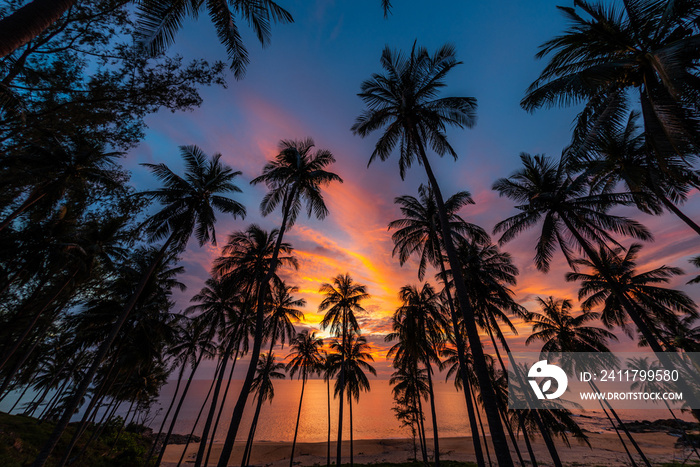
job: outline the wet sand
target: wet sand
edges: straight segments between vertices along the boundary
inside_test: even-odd
[[[558,451],[563,463],[567,465],[590,465],[607,466],[630,465],[629,460],[615,433],[589,433],[591,447],[574,440],[569,448],[561,440],[556,440]],[[364,464],[384,462],[397,463],[413,460],[413,445],[409,439],[376,439],[374,440],[354,440],[354,462]],[[676,461],[682,463],[691,452],[673,447],[678,438],[662,433],[637,433],[632,435],[652,464]],[[255,442],[251,458],[251,465],[280,467],[289,465],[291,442]],[[475,461],[471,439],[467,437],[440,439],[441,459],[463,461]],[[294,463],[301,466],[326,465],[327,443],[297,443]],[[185,445],[170,445],[166,450],[162,466],[175,467]],[[552,465],[551,460],[540,437],[533,441],[533,449],[539,465]],[[229,466],[239,466],[243,455],[244,443],[236,443]],[[192,465],[198,446],[190,444],[183,465]],[[216,465],[222,448],[222,444],[214,444],[209,465]],[[524,440],[520,437],[518,444],[525,460],[529,460]],[[349,462],[349,443],[343,442],[343,462]],[[335,458],[335,443],[331,443],[331,458],[333,463]],[[432,455],[432,440],[428,439],[429,455]],[[518,464],[515,450],[511,447],[514,461]],[[495,464],[493,448],[489,449]],[[637,463],[643,465],[639,457],[635,456]],[[696,460],[694,456],[689,459],[691,464]]]

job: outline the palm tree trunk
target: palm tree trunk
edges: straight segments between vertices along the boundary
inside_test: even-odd
[[[652,190],[657,198],[663,203],[666,208],[692,229],[698,234],[700,235],[700,226],[691,219],[685,214],[671,201],[652,183]]]
[[[507,431],[508,435],[515,450],[521,467],[525,467],[525,462],[523,458],[515,436],[512,428],[507,418],[507,415],[503,408],[500,409],[502,421]]]
[[[0,20],[0,58],[5,57],[38,36],[53,24],[70,8],[75,4],[75,0],[34,0],[30,3],[25,5],[6,17]]]
[[[426,361],[427,377],[428,381],[429,391],[431,410],[432,424],[434,440],[434,462],[436,467],[439,467],[440,463],[439,458],[439,446],[438,431],[434,398],[434,393],[432,379],[432,369],[430,363]]]
[[[217,467],[227,467],[232,451],[235,440],[255,374],[257,362],[259,358],[263,335],[264,317],[264,301],[269,283],[275,272],[280,249],[287,224],[291,203],[295,192],[293,189],[283,204],[283,218],[271,259],[269,269],[264,279],[258,286],[254,342],[249,365],[240,393],[232,414],[232,418],[222,450]]]
[[[48,300],[45,303],[39,311],[35,315],[31,323],[26,327],[21,336],[17,339],[12,347],[6,352],[0,365],[1,370],[7,363],[11,357],[19,348],[36,325],[39,319],[44,312],[60,295],[63,291],[73,280],[79,271],[77,267],[71,276],[67,279],[53,296]]]
[[[235,341],[231,338],[225,349],[222,359],[221,367],[216,377],[216,384],[212,398],[212,402],[210,406],[207,418],[204,427],[200,444],[194,466],[197,467],[201,467],[209,440],[209,434],[218,404],[217,403],[221,387],[225,374],[228,361],[230,358]]]
[[[350,446],[350,467],[353,467],[354,462],[353,439],[353,425],[352,400],[352,396],[350,393],[348,399],[349,408],[349,412]]]
[[[28,390],[32,385],[31,383],[28,383],[18,398],[14,403],[7,413],[10,414],[15,408],[21,400],[25,395]]]
[[[417,394],[415,398],[417,402],[419,419],[418,417],[419,427],[419,431],[421,435],[421,446],[423,461],[426,466],[430,463],[428,462],[427,445],[427,441],[425,432],[424,421],[424,416],[421,399],[421,395]]]
[[[474,362],[474,369],[477,377],[494,448],[498,459],[499,467],[513,467],[513,463],[508,446],[507,440],[501,423],[495,394],[488,370],[482,346],[476,325],[475,315],[468,298],[468,292],[461,271],[460,263],[455,249],[443,199],[438,183],[433,173],[423,146],[419,145],[420,156],[435,196],[442,233],[443,242],[453,276],[457,296],[463,316],[470,347]],[[415,140],[420,142],[420,137]]]
[[[487,458],[489,466],[492,466],[492,462],[490,454],[490,450],[488,445],[488,441],[483,425],[481,416],[479,411],[477,409],[477,414],[478,422],[483,440]],[[470,393],[471,391],[470,397],[472,397],[474,401],[474,405],[478,407],[476,401],[476,396],[470,387]]]
[[[330,467],[331,449],[331,408],[330,385],[330,378],[328,378],[327,383],[327,390],[328,412],[328,428],[327,451],[327,467]]]
[[[339,404],[339,417],[337,441],[336,454],[336,466],[341,466],[342,448],[342,434],[343,412],[344,402],[345,380],[345,363],[346,341],[346,326],[347,320],[345,317],[345,311],[343,311],[344,318],[343,319],[343,328],[341,352],[341,368],[339,378],[340,385]]]
[[[645,455],[628,430],[626,426],[621,420],[613,408],[612,408],[607,400],[603,400],[608,409],[613,415],[617,421],[619,426],[621,427],[635,449],[639,454],[643,461],[647,467],[652,467],[649,461]],[[593,390],[599,393],[600,392],[596,385],[593,381],[589,381],[589,385],[591,386]]]
[[[665,368],[672,368],[675,366],[665,354],[663,349],[657,339],[658,335],[651,330],[642,316],[627,295],[616,286],[616,282],[609,273],[607,268],[602,263],[599,257],[590,245],[573,226],[568,218],[560,215],[567,228],[576,239],[586,254],[610,286],[612,294],[618,299],[635,325],[646,340],[654,353]],[[680,389],[684,392],[695,395],[695,391],[682,379],[677,382]],[[700,409],[694,408],[691,410],[696,419],[700,420]]]
[[[182,379],[187,363],[187,358],[183,362],[179,372],[175,390],[173,396],[166,412],[164,416],[158,431],[153,440],[153,443],[146,459],[145,463],[147,466],[154,453],[159,440],[162,434],[168,417],[177,399],[178,394]]]
[[[303,399],[306,380],[306,374],[303,375],[302,382],[302,386],[298,411],[293,440],[290,459],[290,467],[293,467],[294,459],[295,448],[296,444],[299,425],[302,405]]]
[[[538,467],[538,463],[537,463],[533,448],[530,441],[529,434],[528,434],[524,420],[524,413],[521,409],[518,414],[519,424],[522,430],[524,439],[532,465],[532,467]]]
[[[216,379],[213,379],[209,389],[201,406],[197,416],[191,430],[181,456],[178,462],[177,467],[179,467],[183,461],[186,452],[192,438],[197,425],[205,408],[213,390],[215,383]],[[219,371],[220,366],[216,367],[215,374]]]
[[[542,436],[551,458],[556,467],[561,467],[562,465],[557,449],[551,436],[540,416],[539,412],[534,411],[534,420]],[[508,345],[505,339],[501,340],[505,351],[508,355],[509,361],[519,381],[520,386],[525,388],[525,380],[520,371],[520,367],[517,366],[512,356]],[[496,341],[491,329],[487,327],[488,332],[500,364],[503,371],[506,372],[506,368],[502,358]],[[529,392],[525,391],[526,400],[528,404],[532,404]],[[498,328],[498,324],[492,316],[489,317],[494,327]]]
[[[42,199],[46,194],[45,192],[41,194],[34,192],[14,211],[0,224],[0,231],[6,228],[15,219],[27,209]],[[3,23],[13,15],[9,17],[3,18],[0,22],[0,54],[0,58],[5,56],[7,54],[2,54],[3,45],[2,43],[4,34],[7,32],[3,27]],[[52,0],[36,0],[32,3],[39,1],[45,2],[49,2]],[[58,4],[62,1],[50,2]],[[74,3],[76,0],[67,0]]]
[[[237,345],[236,351],[234,355],[232,364],[227,383],[222,399],[215,423],[214,424],[211,437],[212,441],[209,445],[204,463],[205,467],[208,465],[209,460],[214,440],[227,397],[232,379],[232,376],[235,369],[239,354],[239,348]]]
[[[466,388],[464,392],[471,432],[472,442],[478,467],[485,467],[485,463],[480,440],[478,435],[474,436],[478,431],[478,427],[472,401]],[[465,386],[469,384],[469,378],[468,367],[466,361],[466,350],[462,335],[459,331],[454,333],[460,368],[460,372],[463,383]],[[447,282],[447,276],[444,262],[444,258],[440,254],[440,267],[448,303],[453,328],[455,331],[459,329],[459,322],[451,292]]]
[[[261,393],[259,394],[254,415],[244,453],[242,463],[242,467],[246,467],[248,465],[252,450],[254,437],[257,426],[257,424],[263,401]]]
[[[162,442],[161,449],[155,465],[160,465],[167,446],[168,442],[178,418],[181,409],[196,371],[203,357],[204,353],[202,350],[199,356],[193,367],[189,377],[172,418],[168,431]]]
[[[92,381],[100,366],[110,349],[119,332],[131,313],[142,293],[147,283],[164,257],[167,249],[175,239],[174,231],[162,247],[149,268],[140,280],[132,296],[119,317],[112,327],[110,333],[101,344],[96,354],[94,362],[79,384],[72,398],[67,404],[63,415],[55,427],[52,433],[35,460],[31,467],[43,467],[56,446]]]

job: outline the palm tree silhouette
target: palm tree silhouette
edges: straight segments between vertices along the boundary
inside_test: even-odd
[[[324,219],[328,213],[321,191],[321,187],[327,186],[334,181],[343,182],[339,176],[324,169],[336,161],[330,151],[324,150],[313,151],[314,143],[311,138],[300,141],[280,141],[280,153],[264,166],[262,175],[252,180],[252,184],[265,183],[269,190],[260,205],[263,215],[271,214],[279,204],[282,210],[282,221],[270,261],[269,268],[257,291],[255,333],[251,355],[251,361],[238,399],[233,412],[231,422],[217,467],[225,467],[229,461],[236,435],[255,373],[255,363],[258,358],[263,338],[264,312],[264,302],[269,284],[276,270],[285,232],[293,226],[305,202],[308,216],[314,215],[319,219]]]
[[[657,159],[659,167],[664,170],[667,159],[697,157],[700,131],[697,110],[700,106],[700,99],[693,84],[695,64],[700,56],[696,48],[689,45],[698,39],[698,28],[690,25],[697,16],[697,11],[685,4],[668,4],[664,2],[625,2],[620,10],[616,7],[591,3],[582,0],[575,2],[575,8],[558,7],[570,21],[570,26],[563,34],[543,43],[537,55],[538,59],[549,55],[549,62],[538,78],[530,86],[520,105],[530,112],[539,107],[585,102],[589,105],[584,112],[597,108],[604,111],[608,103],[636,94],[641,107],[648,153]],[[690,160],[684,161],[691,168]]]
[[[294,455],[298,431],[305,386],[308,377],[321,372],[323,361],[320,349],[323,345],[323,340],[316,337],[316,332],[310,333],[307,329],[296,335],[291,343],[292,352],[287,357],[292,357],[286,366],[286,370],[292,379],[297,373],[302,380],[302,386],[298,411],[290,459],[290,467],[294,465]]]
[[[406,170],[416,161],[423,166],[435,197],[444,246],[451,269],[460,270],[443,196],[427,156],[428,145],[437,154],[441,156],[447,153],[457,159],[457,154],[447,140],[445,132],[447,126],[470,127],[475,123],[476,100],[468,97],[438,98],[440,89],[445,86],[444,77],[455,67],[461,63],[456,60],[454,47],[445,44],[431,56],[425,48],[416,47],[415,43],[408,57],[385,47],[380,60],[386,74],[377,74],[362,83],[360,96],[369,108],[357,118],[351,130],[363,137],[379,129],[385,129],[370,158],[369,164],[378,157],[382,160],[387,159],[398,144],[400,149],[399,170],[402,179]],[[467,327],[469,344],[475,357],[475,368],[484,398],[486,415],[501,466],[512,466],[512,461],[496,404],[495,394],[489,377],[477,328],[474,322],[474,313],[468,303],[467,293],[462,276],[457,274],[455,278],[457,297]]]
[[[319,306],[319,311],[327,311],[321,322],[321,329],[329,328],[334,335],[340,338],[340,344],[335,348],[340,351],[335,357],[331,366],[333,374],[338,374],[338,379],[336,383],[336,392],[339,396],[339,414],[336,465],[340,465],[342,450],[342,429],[344,396],[347,366],[345,360],[344,350],[350,349],[349,344],[352,335],[359,332],[359,325],[355,313],[365,313],[365,309],[361,306],[360,302],[370,297],[366,290],[366,286],[355,283],[348,273],[340,274],[334,278],[333,283],[324,283],[318,291],[326,296]],[[336,362],[339,357],[340,361]]]
[[[293,323],[304,319],[304,314],[301,309],[306,305],[306,300],[302,298],[297,300],[292,294],[299,291],[298,286],[288,286],[283,281],[272,288],[269,302],[266,305],[270,311],[266,318],[265,328],[270,338],[270,353],[279,340],[283,347],[285,340],[291,341],[295,337],[296,333]]]
[[[236,217],[245,215],[245,208],[239,203],[221,194],[241,191],[232,181],[240,174],[220,162],[221,155],[217,154],[210,159],[196,146],[181,146],[181,154],[186,164],[186,172],[184,178],[176,174],[163,164],[145,164],[165,185],[162,189],[143,192],[147,196],[152,196],[164,205],[163,209],[152,216],[145,224],[152,241],[161,240],[167,237],[148,269],[144,273],[129,300],[96,353],[93,363],[76,389],[70,402],[66,404],[64,414],[56,425],[52,434],[33,463],[33,467],[43,467],[87,390],[100,365],[158,265],[162,262],[169,248],[179,251],[184,249],[188,239],[194,233],[201,246],[210,241],[215,244],[215,209]]]
[[[335,384],[335,394],[339,396],[340,407],[343,407],[343,391],[347,392],[349,410],[350,436],[350,466],[353,467],[353,422],[352,401],[353,397],[359,403],[360,391],[370,391],[370,384],[365,372],[365,370],[376,376],[376,370],[366,361],[374,361],[370,351],[371,349],[364,336],[350,334],[346,337],[344,348],[343,342],[336,339],[331,343],[330,366],[335,369],[334,373],[340,375]],[[339,446],[343,440],[339,438]],[[339,431],[343,428],[339,425]]]
[[[271,0],[244,0],[230,4],[224,1],[212,1],[206,3],[206,8],[217,32],[220,42],[226,47],[231,64],[231,68],[237,78],[243,78],[249,60],[247,51],[236,21],[237,17],[244,19],[253,29],[258,41],[264,46],[270,42],[270,26],[271,22],[288,23],[293,21],[291,14]],[[146,0],[138,3],[137,12],[139,23],[138,32],[141,44],[152,54],[163,52],[172,43],[185,18],[196,17],[204,9],[205,3],[191,0]],[[75,4],[77,0],[62,0],[54,2],[43,0],[33,0],[0,20],[0,57],[5,57],[33,39],[51,26],[68,10]]]
[[[392,327],[393,332],[385,335],[385,341],[390,342],[398,340],[389,350],[387,356],[394,356],[394,367],[398,368],[420,363],[425,367],[430,403],[434,443],[434,454],[435,464],[439,465],[440,459],[439,441],[432,376],[433,371],[431,362],[441,367],[439,355],[445,340],[445,329],[448,321],[442,316],[438,297],[430,283],[426,283],[419,289],[415,286],[403,286],[398,295],[403,304],[394,312]],[[403,363],[409,361],[415,363]]]
[[[262,405],[262,403],[268,400],[271,402],[274,397],[273,379],[284,379],[286,374],[282,372],[286,366],[282,363],[276,362],[274,354],[270,352],[266,354],[262,354],[257,364],[257,372],[252,387],[257,397],[257,403],[253,419],[243,457],[242,467],[249,465],[253,445],[253,441]]]

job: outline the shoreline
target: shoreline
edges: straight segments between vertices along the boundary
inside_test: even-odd
[[[615,433],[589,433],[589,441],[592,447],[573,439],[569,448],[561,439],[554,439],[562,462],[567,465],[595,465],[616,466],[629,465],[629,460]],[[411,439],[362,439],[354,441],[354,462],[359,464],[411,462],[413,458],[413,449]],[[676,461],[682,463],[690,453],[689,449],[676,448],[675,444],[678,438],[668,434],[658,433],[634,433],[633,437],[652,464],[658,464]],[[288,466],[292,442],[258,441],[254,443],[250,465],[278,467]],[[471,437],[440,437],[440,460],[475,461]],[[327,442],[317,442],[315,443],[297,443],[295,453],[295,465],[326,465]],[[176,466],[185,445],[168,445],[161,465],[169,467]],[[542,438],[537,438],[532,441],[533,450],[539,465],[552,465]],[[239,466],[243,453],[245,443],[240,442],[235,445],[229,466]],[[190,444],[182,466],[191,465],[198,448],[196,444]],[[214,464],[218,461],[223,443],[214,443],[209,463]],[[518,443],[523,458],[529,463],[529,459],[524,439],[519,436]],[[349,441],[343,441],[343,462],[349,462]],[[336,442],[331,442],[331,461],[335,462]],[[428,453],[432,455],[432,439],[428,438]],[[511,445],[514,462],[518,465],[517,455]],[[493,449],[489,442],[489,450],[493,458]],[[638,454],[635,459],[640,462]],[[689,459],[692,466],[693,457]]]

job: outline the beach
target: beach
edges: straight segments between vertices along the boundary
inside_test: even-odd
[[[569,448],[559,439],[555,440],[561,460],[566,465],[596,465],[615,466],[630,465],[629,460],[615,433],[588,433],[591,447],[573,440]],[[397,463],[413,460],[413,447],[410,439],[362,439],[354,441],[354,463],[367,464],[384,462]],[[655,465],[675,461],[682,463],[690,452],[681,448],[675,448],[677,438],[668,434],[658,433],[635,433],[634,438],[651,463]],[[263,442],[254,443],[250,465],[278,467],[289,465],[291,442]],[[475,461],[473,446],[470,437],[440,438],[441,460]],[[295,465],[326,465],[327,443],[297,443],[295,455]],[[162,465],[169,467],[175,467],[181,455],[184,445],[168,445]],[[542,439],[538,438],[533,441],[533,449],[539,465],[552,465],[551,460]],[[239,466],[245,443],[236,443],[229,466]],[[189,445],[183,465],[191,465],[199,445]],[[213,448],[209,464],[216,464],[223,444],[217,443]],[[343,462],[349,462],[349,442],[343,442]],[[527,462],[528,458],[524,440],[520,437],[518,441],[523,456]],[[335,460],[335,443],[331,444],[331,459]],[[429,452],[432,456],[432,440],[428,439]],[[511,446],[514,462],[518,462],[515,452]],[[639,457],[635,456],[636,461],[641,464]],[[491,446],[490,451],[493,459],[493,451]]]

